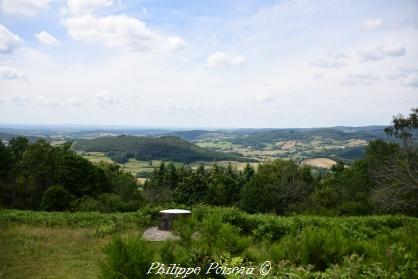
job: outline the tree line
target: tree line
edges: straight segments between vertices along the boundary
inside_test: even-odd
[[[349,168],[339,161],[329,173],[316,172],[309,167],[290,160],[277,160],[261,164],[256,170],[248,164],[243,170],[236,170],[230,165],[225,167],[215,164],[208,168],[202,165],[195,169],[185,165],[177,167],[172,163],[162,163],[150,176],[143,185],[139,185],[133,176],[122,171],[119,165],[101,162],[96,165],[71,150],[70,143],[54,147],[42,139],[30,145],[27,138],[19,137],[13,138],[7,146],[0,142],[0,202],[2,207],[37,210],[47,210],[100,211],[104,212],[121,211],[134,211],[148,203],[155,204],[175,203],[188,206],[201,203],[219,206],[236,206],[250,213],[267,212],[286,215],[295,213],[329,215],[404,214],[418,217],[418,158],[416,133],[418,128],[417,109],[413,109],[408,118],[401,115],[394,117],[392,126],[384,130],[388,135],[400,139],[400,143],[388,142],[378,140],[369,142],[364,158],[355,162]]]
[[[143,203],[143,199],[135,178],[128,174],[121,171],[120,166],[103,162],[94,164],[71,150],[69,143],[57,146],[53,146],[44,140],[39,140],[31,145],[26,137],[17,137],[10,140],[8,145],[0,144],[0,203],[2,207],[35,210],[52,210],[59,211],[66,210],[101,211],[105,212],[116,211],[132,211],[138,209]]]
[[[393,126],[386,129],[386,133],[401,140],[401,144],[379,140],[371,141],[366,149],[365,156],[348,167],[340,161],[327,173],[315,172],[308,166],[300,165],[290,160],[277,160],[261,164],[256,171],[248,164],[242,171],[235,170],[230,166],[224,167],[214,164],[211,168],[199,167],[195,170],[184,166],[176,168],[173,164],[162,164],[148,179],[144,187],[147,199],[155,203],[172,202],[189,205],[203,203],[212,205],[237,206],[250,213],[263,212],[270,212],[278,214],[291,214],[296,213],[328,215],[404,214],[418,217],[418,157],[416,132],[418,128],[417,114],[418,109],[413,109],[411,114],[406,118],[401,115],[394,117]]]

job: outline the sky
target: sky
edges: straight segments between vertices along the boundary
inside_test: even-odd
[[[393,116],[399,113],[406,115],[412,107],[418,106],[418,1],[302,0],[257,1],[253,0],[161,1],[139,0],[0,0],[0,123],[33,124],[90,124],[153,127],[273,128],[384,125],[389,124]]]

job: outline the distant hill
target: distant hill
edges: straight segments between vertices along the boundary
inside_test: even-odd
[[[227,153],[211,151],[200,147],[175,136],[148,137],[127,136],[123,135],[114,137],[111,136],[92,139],[77,139],[73,145],[73,149],[81,151],[92,152],[104,152],[113,160],[120,163],[126,162],[129,158],[134,158],[138,160],[153,160],[151,159],[165,160],[188,163],[196,161],[236,160],[240,161],[244,160],[240,154],[236,153]],[[244,159],[248,162],[248,157]]]
[[[251,146],[257,148],[262,148],[269,144],[279,141],[290,141],[294,140],[303,141],[311,139],[315,137],[327,138],[337,140],[360,139],[368,141],[379,139],[383,139],[387,140],[389,139],[384,132],[384,126],[369,126],[367,127],[343,127],[321,128],[280,129],[261,131],[255,131],[246,135],[242,135],[228,140],[232,143],[247,146]]]
[[[23,136],[27,138],[28,138],[29,142],[31,142],[32,143],[37,141],[40,137],[31,136],[27,136],[18,134],[12,134],[8,133],[0,132],[0,140],[4,140],[9,141],[13,138],[16,137]]]

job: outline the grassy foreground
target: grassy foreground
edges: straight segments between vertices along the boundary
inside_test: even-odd
[[[138,236],[142,233],[141,227],[146,226],[146,222],[150,221],[153,214],[144,212],[140,213],[121,213],[107,214],[93,213],[41,212],[10,210],[0,210],[0,278],[97,278],[100,270],[100,263],[104,258],[103,249],[115,233],[133,237]]]
[[[149,244],[138,242],[144,229],[157,221],[159,207],[145,208],[139,212],[103,214],[92,212],[41,212],[10,210],[0,210],[0,278],[97,278],[101,275],[105,278],[145,278],[138,276],[119,277],[120,268],[131,274],[137,274],[139,264],[144,263],[145,267],[149,266],[148,261],[170,259],[177,262],[194,266],[206,260],[214,260],[231,264],[237,261],[243,264],[247,261],[258,263],[267,260],[273,261],[274,273],[264,278],[373,278],[366,274],[381,275],[377,278],[407,278],[416,268],[418,249],[417,235],[418,219],[400,216],[332,217],[318,217],[302,216],[282,217],[265,214],[250,215],[232,208],[225,208],[201,206],[192,209],[193,216],[189,223],[179,224],[178,232],[184,240],[177,244]],[[153,256],[141,262],[131,255],[141,256],[141,249],[150,249]],[[200,238],[194,240],[189,237],[195,228],[199,233]],[[119,263],[127,264],[134,269],[130,270],[125,265],[121,267]],[[104,271],[112,276],[103,276]],[[355,254],[363,258],[360,262]]]

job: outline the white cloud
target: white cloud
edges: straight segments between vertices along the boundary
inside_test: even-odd
[[[136,99],[141,97],[140,96],[140,95],[134,92],[130,91],[128,94],[128,97]]]
[[[271,102],[274,98],[275,97],[270,94],[264,93],[260,93],[262,94],[257,95],[255,99],[255,100],[259,102],[266,103]]]
[[[105,7],[111,7],[113,4],[113,0],[67,0],[67,7],[70,12],[74,14],[83,14],[89,13],[97,9]]]
[[[406,54],[406,50],[405,46],[401,44],[396,44],[398,45],[375,46],[363,48],[362,50],[357,51],[357,54],[363,62],[368,61],[376,61],[381,60],[387,57],[396,57],[403,56]]]
[[[348,58],[349,57],[342,53],[338,53],[334,55],[330,55],[330,57],[326,59],[319,59],[311,62],[310,65],[314,67],[323,68],[327,68],[338,69],[348,66],[347,62],[346,62]]]
[[[82,104],[82,100],[80,98],[76,97],[71,97],[67,99],[67,103],[70,105],[75,106],[81,106]]]
[[[21,44],[24,42],[19,38],[19,36],[14,34],[5,27],[5,26],[0,24],[0,53],[9,53],[13,52],[15,48],[16,48]]]
[[[368,30],[375,30],[380,28],[383,24],[383,19],[381,18],[370,18],[364,23],[364,27]]]
[[[59,45],[60,43],[56,38],[45,31],[41,31],[40,33],[36,34],[35,35],[39,42],[46,45],[55,46]]]
[[[26,102],[27,98],[26,96],[25,96],[14,95],[9,97],[8,102],[14,104],[18,105],[22,105]]]
[[[49,8],[49,4],[52,0],[0,0],[0,11],[6,13],[11,14],[15,14],[29,16],[33,16],[37,14],[37,13],[41,11]]]
[[[418,71],[416,72],[407,74],[406,76],[402,78],[401,82],[401,86],[405,87],[409,87],[418,88]]]
[[[4,66],[0,66],[0,79],[24,79],[26,78],[26,74],[23,72],[11,67]]]
[[[233,56],[224,52],[220,51],[219,51],[210,55],[207,59],[207,66],[212,67],[220,67],[231,66],[240,65],[244,63],[245,63],[245,57],[240,55]]]
[[[379,80],[379,77],[370,73],[361,73],[359,74],[351,74],[346,77],[342,82],[342,84],[350,86],[359,85],[369,85],[373,84],[374,81]]]
[[[155,31],[150,30],[145,23],[137,19],[123,15],[111,15],[103,17],[98,17],[91,15],[84,15],[77,17],[71,17],[63,21],[63,23],[71,37],[79,41],[99,43],[107,47],[122,47],[131,50],[138,51],[161,50],[165,51],[172,50],[182,47],[184,44],[183,40],[177,36],[165,36],[161,35]]]
[[[39,103],[45,106],[57,106],[61,105],[60,101],[58,99],[54,98],[50,98],[43,96],[38,96],[38,98],[37,98]]]
[[[388,79],[391,80],[400,80],[400,85],[403,87],[409,87],[418,88],[418,69],[404,68],[405,69],[400,69],[396,72],[394,74],[388,75]]]
[[[318,72],[314,74],[313,78],[316,80],[320,80],[324,78],[324,73]]]
[[[107,91],[101,91],[97,93],[96,92],[96,97],[97,101],[103,104],[110,104],[119,103],[120,101],[120,99],[117,94]]]
[[[158,104],[157,103],[156,108],[161,108],[161,107],[167,110],[186,111],[191,111],[200,109],[202,107],[201,103],[195,102],[187,102],[183,100],[175,99],[167,99],[162,104]]]

